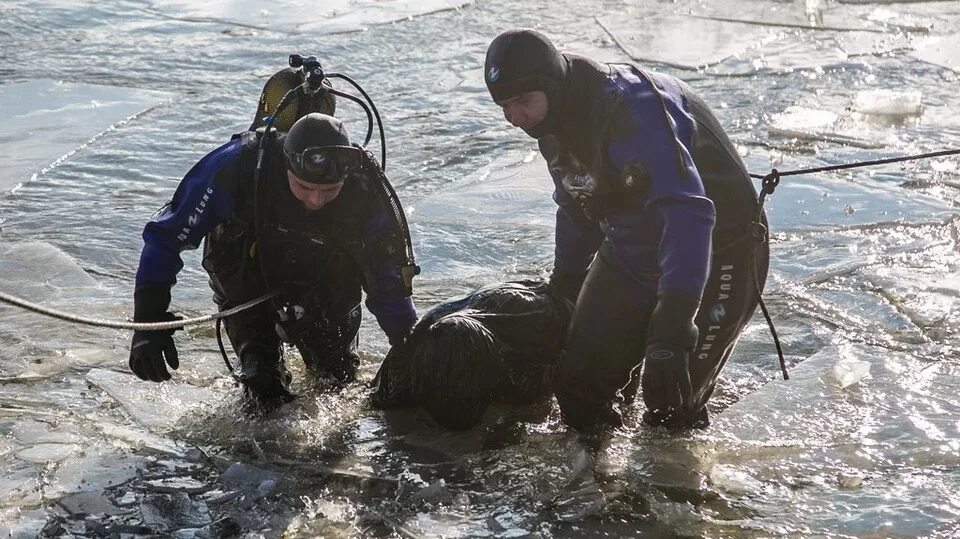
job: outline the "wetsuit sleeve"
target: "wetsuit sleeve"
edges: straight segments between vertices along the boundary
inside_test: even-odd
[[[632,86],[620,110],[614,114],[608,140],[608,153],[610,160],[620,177],[631,176],[634,181],[645,184],[644,209],[655,217],[657,224],[660,279],[658,285],[658,295],[662,297],[666,292],[679,293],[700,301],[710,268],[712,234],[715,222],[715,209],[713,203],[706,195],[701,177],[692,157],[695,124],[693,118],[684,110],[680,92],[664,92],[654,87],[648,79],[642,79]]]
[[[170,203],[162,209],[145,227],[142,235],[144,244],[136,277],[136,284],[138,288],[148,285],[172,286],[176,281],[176,276],[184,265],[180,253],[184,250],[197,248],[206,234],[227,217],[234,205],[234,196],[230,186],[235,184],[239,174],[241,145],[241,139],[235,139],[205,156],[188,172],[179,185]]]
[[[397,221],[376,194],[370,193],[370,197],[377,197],[376,201],[370,204],[362,230],[364,257],[364,288],[367,294],[365,305],[375,317],[392,345],[401,342],[406,336],[417,320],[417,314],[412,300],[412,289],[404,280],[402,269],[406,264],[406,249],[405,236]]]

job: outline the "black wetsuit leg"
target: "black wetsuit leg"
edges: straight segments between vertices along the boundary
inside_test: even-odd
[[[608,244],[604,244],[591,266],[578,299],[559,366],[556,392],[564,420],[570,426],[582,432],[591,432],[610,426],[618,426],[622,423],[619,406],[625,399],[620,390],[630,383],[632,371],[642,363],[646,342],[647,327],[656,302],[656,278],[642,279],[629,275],[611,263]]]
[[[228,317],[223,320],[228,338],[240,362],[233,375],[243,384],[247,396],[261,401],[288,400],[293,397],[288,390],[292,377],[285,365],[279,338],[275,330],[277,316],[270,302],[264,302],[254,307]],[[227,298],[218,289],[215,280],[211,280],[211,286],[214,290],[214,299],[221,312],[240,304]]]
[[[337,320],[327,320],[315,307],[310,314],[314,322],[293,337],[293,343],[299,351],[308,369],[320,376],[332,377],[339,383],[348,383],[355,380],[360,358],[357,353],[359,327],[361,322],[361,306],[357,305],[345,315]]]
[[[689,426],[704,427],[709,424],[706,405],[714,389],[721,370],[730,356],[740,335],[752,316],[758,304],[758,284],[760,293],[766,280],[769,260],[769,244],[765,235],[754,236],[747,233],[742,240],[718,249],[712,260],[712,268],[696,319],[699,335],[696,347],[690,358],[690,370],[693,394],[689,411]]]

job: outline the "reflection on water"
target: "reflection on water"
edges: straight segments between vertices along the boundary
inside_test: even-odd
[[[957,220],[960,159],[954,157],[843,173],[786,178],[769,201],[773,258],[766,296],[784,345],[792,380],[781,382],[770,337],[761,318],[749,325],[711,403],[713,426],[702,432],[678,436],[628,423],[593,456],[561,424],[557,408],[492,409],[482,427],[467,433],[443,433],[420,411],[380,412],[369,409],[363,382],[334,395],[309,378],[296,356],[290,357],[299,399],[277,412],[252,420],[240,412],[208,326],[176,334],[183,364],[172,384],[145,385],[125,375],[129,333],[77,327],[0,306],[0,530],[18,537],[163,533],[180,537],[229,536],[239,530],[271,536],[635,536],[641,533],[704,536],[950,536],[957,531],[959,368]],[[507,127],[483,87],[481,68],[488,39],[511,25],[539,26],[561,44],[608,61],[653,56],[667,46],[659,67],[685,78],[714,106],[754,173],[808,167],[960,146],[955,72],[942,67],[956,44],[940,31],[960,21],[960,13],[948,3],[800,5],[760,2],[754,12],[738,4],[713,4],[696,23],[680,16],[701,6],[639,2],[484,2],[351,34],[288,33],[281,22],[316,6],[288,0],[291,10],[263,25],[249,21],[270,16],[250,9],[251,3],[122,2],[113,5],[15,0],[0,5],[0,56],[14,60],[0,68],[0,90],[53,87],[56,79],[81,90],[58,108],[43,91],[28,92],[2,110],[18,120],[2,136],[6,147],[30,149],[0,159],[0,171],[24,162],[35,172],[74,152],[0,200],[0,266],[4,289],[64,310],[113,319],[128,317],[141,227],[198,157],[249,123],[261,84],[293,52],[318,54],[326,68],[351,74],[371,93],[387,123],[389,175],[405,201],[423,274],[416,283],[420,310],[489,282],[543,274],[552,260],[553,209],[546,172],[527,137]],[[787,24],[844,27],[831,31],[756,26],[716,59],[692,39],[678,43],[670,30],[694,23],[712,43],[751,17]],[[189,252],[174,295],[174,306],[188,313],[208,313],[213,307],[196,252]],[[362,332],[362,379],[370,380],[388,345],[368,314]],[[776,136],[778,115],[794,106],[835,120]],[[671,68],[670,53],[711,68],[702,73]],[[349,125],[360,125],[362,112],[346,103],[339,108]],[[679,26],[654,27],[636,22],[653,15]],[[866,144],[837,145],[841,134]],[[25,178],[0,178],[7,190]]]

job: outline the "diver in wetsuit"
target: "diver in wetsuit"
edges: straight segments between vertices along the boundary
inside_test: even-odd
[[[284,365],[281,339],[296,346],[309,369],[339,385],[354,381],[359,361],[356,350],[361,314],[361,289],[367,293],[366,303],[393,345],[402,342],[417,318],[412,299],[412,253],[400,206],[373,156],[351,143],[343,124],[331,116],[312,112],[297,120],[285,135],[246,131],[201,159],[185,176],[170,202],[144,227],[144,246],[136,279],[134,320],[144,322],[175,319],[168,309],[177,273],[183,267],[180,251],[197,248],[205,238],[202,267],[209,273],[215,301],[222,312],[278,288],[282,296],[225,319],[226,332],[240,362],[234,375],[254,402],[266,405],[290,400],[290,375]],[[157,382],[171,379],[166,364],[176,370],[179,362],[171,331],[136,331],[132,339],[129,366],[138,377]],[[262,175],[254,182],[260,138],[267,137]]]
[[[578,55],[559,52],[547,37],[533,29],[508,30],[494,39],[487,50],[484,76],[490,94],[510,123],[536,138],[555,184],[554,199],[557,203],[555,261],[550,283],[577,301],[555,387],[565,423],[586,434],[621,424],[620,403],[632,399],[639,369],[646,423],[681,428],[708,425],[707,403],[722,368],[756,306],[766,278],[769,252],[766,227],[750,177],[734,147],[708,107],[689,86],[675,78],[629,64],[602,64]]]

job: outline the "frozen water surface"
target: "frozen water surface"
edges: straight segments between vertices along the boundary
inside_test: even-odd
[[[5,119],[5,132],[0,137],[5,157],[0,165],[0,192],[7,191],[50,169],[85,147],[95,138],[123,123],[155,107],[167,98],[164,94],[143,89],[74,83],[47,79],[18,82],[0,85],[0,113]]]
[[[307,5],[297,1],[265,2],[261,0],[217,0],[202,2],[183,0],[160,0],[152,3],[151,10],[187,21],[221,22],[290,33],[318,33],[322,34],[355,31],[374,25],[406,20],[413,17],[458,8],[469,4],[470,0],[363,0],[357,1],[335,0],[324,0]]]
[[[711,399],[712,426],[702,432],[675,434],[639,426],[640,404],[628,414],[628,423],[592,456],[563,425],[556,406],[492,408],[480,427],[465,433],[441,432],[422,411],[376,412],[367,406],[367,385],[389,345],[368,313],[361,329],[361,381],[336,394],[306,374],[295,352],[288,355],[299,399],[264,417],[246,417],[216,347],[212,324],[175,333],[183,366],[162,386],[139,381],[126,371],[130,332],[80,327],[0,305],[0,534],[11,536],[483,537],[654,536],[751,537],[956,537],[960,392],[960,267],[957,256],[960,157],[951,157],[838,172],[785,176],[767,203],[773,256],[765,297],[783,343],[791,380],[781,382],[771,339],[761,316],[750,322]],[[512,26],[538,27],[564,48],[607,61],[635,60],[686,79],[714,109],[753,173],[785,171],[960,147],[955,35],[960,13],[956,2],[662,2],[484,1],[284,2],[163,0],[108,3],[14,0],[1,3],[0,106],[8,119],[0,162],[0,289],[64,311],[112,319],[129,318],[143,223],[170,198],[179,178],[203,155],[249,124],[263,80],[295,52],[317,54],[326,68],[351,74],[373,96],[386,123],[388,172],[407,210],[421,267],[414,294],[419,310],[492,281],[546,275],[554,258],[552,185],[532,139],[507,126],[483,85],[484,48],[497,33]],[[188,316],[214,309],[198,252],[189,251],[173,292],[173,308]],[[362,111],[342,99],[337,108],[354,137],[363,134]]]

